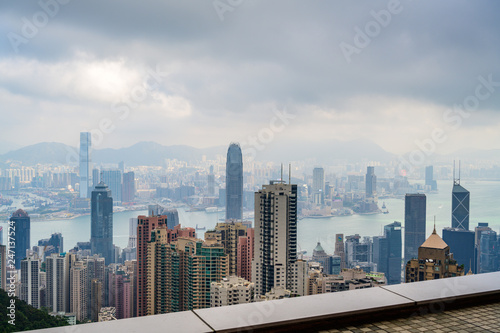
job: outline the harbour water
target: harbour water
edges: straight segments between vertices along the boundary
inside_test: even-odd
[[[309,256],[318,241],[321,241],[323,247],[327,253],[333,253],[335,244],[335,234],[340,233],[347,235],[359,234],[363,236],[372,236],[381,235],[384,225],[397,221],[404,223],[404,199],[379,199],[379,207],[385,201],[389,214],[359,215],[343,216],[319,219],[301,219],[298,223],[298,240],[299,250],[305,250]],[[470,225],[471,231],[480,222],[487,222],[496,232],[500,232],[500,181],[477,181],[473,182],[461,182],[463,186],[471,192],[470,211]],[[66,251],[73,247],[80,241],[90,241],[90,215],[67,220],[31,222],[31,246],[36,245],[41,238],[49,238],[52,233],[61,232],[64,238],[64,250]],[[438,181],[439,193],[427,193],[427,219],[426,232],[428,236],[432,233],[434,217],[436,217],[436,228],[439,234],[442,228],[451,226],[451,181]],[[205,230],[213,228],[220,218],[224,217],[224,212],[215,212],[209,213],[202,211],[188,212],[182,208],[178,208],[181,226],[198,227],[197,233],[199,238],[203,238]],[[146,215],[148,211],[127,211],[115,213],[113,219],[114,244],[123,249],[127,246],[129,231],[129,218]],[[7,224],[3,222],[0,226],[4,227],[4,244],[6,244],[7,236]]]

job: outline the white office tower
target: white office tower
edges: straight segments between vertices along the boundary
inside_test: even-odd
[[[78,321],[85,321],[88,317],[88,306],[87,302],[89,301],[88,285],[88,274],[87,267],[83,261],[76,261],[70,271],[71,290],[70,305],[70,311],[75,314]]]
[[[297,185],[286,184],[282,181],[276,182],[271,181],[270,185],[263,185],[263,189],[255,193],[255,234],[254,257],[252,261],[252,280],[255,284],[257,296],[264,295],[273,288],[282,287],[288,290],[292,289],[295,265],[297,258]]]
[[[59,254],[52,254],[46,258],[46,298],[47,306],[51,312],[69,312],[69,262],[68,258]]]
[[[21,260],[21,288],[20,299],[24,301],[28,304],[36,308],[41,308],[40,299],[40,269],[41,265],[40,260],[37,253],[30,253],[26,259]]]

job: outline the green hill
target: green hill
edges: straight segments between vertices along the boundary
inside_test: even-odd
[[[41,310],[35,308],[16,297],[15,300],[15,326],[8,322],[12,319],[7,316],[11,312],[8,308],[10,305],[11,299],[4,290],[0,289],[0,332],[15,332],[62,326],[67,326],[68,324],[64,318],[52,316]]]

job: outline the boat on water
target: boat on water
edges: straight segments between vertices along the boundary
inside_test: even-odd
[[[213,207],[209,207],[205,208],[205,210],[208,214],[209,213],[224,212],[226,210],[223,208],[215,207],[215,206]]]
[[[198,224],[196,224],[196,230],[203,230],[201,231],[206,230],[206,227],[198,227]]]
[[[385,204],[385,202],[383,202],[382,209],[382,213],[384,214],[388,214],[389,212]]]
[[[333,217],[336,215],[316,215],[312,214],[314,215],[304,216],[304,218],[313,219],[324,219]]]

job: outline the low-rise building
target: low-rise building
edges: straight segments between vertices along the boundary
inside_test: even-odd
[[[269,292],[268,291],[265,295],[261,295],[254,300],[258,302],[261,301],[269,301],[282,299],[291,297],[291,291],[286,289],[282,286],[279,287],[272,288]]]
[[[211,307],[217,307],[229,305],[241,304],[253,302],[255,290],[255,285],[252,283],[242,278],[235,276],[231,276],[227,278],[223,278],[221,282],[212,282],[211,285],[210,295],[211,299]]]

